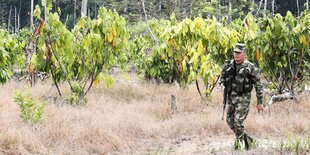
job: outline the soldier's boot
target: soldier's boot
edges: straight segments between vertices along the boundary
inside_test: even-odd
[[[246,134],[243,136],[243,139],[245,143],[245,149],[248,150],[253,148],[253,146],[254,148],[256,144],[254,143],[256,143],[254,139]]]

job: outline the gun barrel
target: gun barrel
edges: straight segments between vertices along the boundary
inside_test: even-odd
[[[227,101],[227,89],[225,86],[223,96],[223,107],[222,116],[222,120],[224,120],[224,115]]]

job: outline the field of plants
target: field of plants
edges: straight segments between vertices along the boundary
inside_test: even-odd
[[[231,153],[232,135],[225,122],[221,121],[222,88],[218,86],[221,70],[225,60],[232,58],[232,51],[237,42],[247,43],[247,59],[256,64],[262,72],[262,79],[267,93],[265,103],[266,105],[271,95],[289,93],[293,95],[294,100],[288,100],[274,105],[261,115],[252,110],[246,124],[249,131],[259,138],[259,146],[252,153],[309,153],[310,143],[310,122],[306,119],[309,114],[309,93],[306,91],[310,76],[310,12],[304,11],[297,19],[288,11],[285,17],[278,14],[271,17],[255,18],[250,13],[243,19],[234,20],[210,18],[206,19],[201,18],[177,20],[173,13],[168,20],[152,20],[131,25],[126,25],[126,20],[117,13],[103,7],[99,9],[97,18],[82,17],[71,31],[59,20],[59,12],[52,12],[51,5],[45,4],[46,11],[41,11],[38,5],[34,12],[37,23],[34,30],[23,29],[17,33],[11,34],[4,29],[0,29],[0,97],[0,153],[9,154],[141,154],[182,154]],[[171,112],[170,105],[171,95],[176,95],[177,112]],[[251,102],[255,105],[256,99]]]

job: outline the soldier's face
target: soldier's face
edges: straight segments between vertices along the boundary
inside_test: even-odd
[[[246,57],[246,53],[244,52],[234,52],[234,59],[238,65],[239,64],[240,64],[244,61]]]

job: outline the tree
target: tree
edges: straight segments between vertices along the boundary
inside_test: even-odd
[[[229,5],[228,3],[229,7],[229,20],[232,21],[232,7],[231,0],[229,0]]]
[[[34,11],[34,0],[31,0],[31,5],[30,18],[30,28],[33,29],[34,25],[33,21],[33,17],[34,13],[33,15]]]
[[[259,6],[255,15],[258,15],[258,13],[260,10],[263,0],[260,0]]]
[[[275,0],[272,0],[272,16],[274,16],[275,10],[274,11],[275,7]]]
[[[148,21],[148,20],[145,8],[144,0],[141,0],[141,2],[144,14],[146,23],[147,23],[147,26],[150,34],[155,43],[156,46],[158,46],[158,41],[156,37],[154,35],[152,31],[149,26]]]
[[[18,25],[17,28],[19,32],[20,26],[20,18],[22,7],[22,0],[20,0],[19,6],[18,17]]]
[[[83,17],[87,16],[87,8],[88,0],[82,0],[81,7],[81,17]]]
[[[297,12],[297,16],[298,18],[300,14],[299,11],[300,13],[299,6],[299,0],[296,0]]]
[[[0,30],[0,38],[2,38],[0,41],[0,84],[3,84],[7,82],[13,74],[13,70],[17,68],[22,68],[25,64],[25,56],[23,50],[25,46],[25,40],[27,39],[26,37],[22,38],[18,38],[20,37],[16,35],[11,35],[7,30],[1,29]]]
[[[11,30],[10,31],[11,27],[11,16],[12,10],[12,6],[10,6],[9,14],[8,19],[8,26],[7,29],[9,33]]]
[[[78,0],[74,0],[74,8],[73,19],[74,25],[76,22],[76,12],[77,2],[76,1]]]
[[[46,21],[43,21],[40,15],[39,6],[35,12],[39,12],[35,15],[44,23],[39,31],[37,46],[39,47],[39,52],[34,56],[36,59],[35,69],[41,71],[45,71],[50,73],[60,96],[62,96],[61,90],[58,86],[58,82],[65,81],[70,87],[71,93],[68,99],[72,104],[85,104],[85,95],[89,92],[93,85],[96,85],[101,80],[105,81],[110,87],[113,82],[112,78],[108,74],[112,67],[119,63],[123,67],[124,67],[123,63],[127,60],[125,49],[129,35],[126,29],[126,21],[116,13],[103,8],[99,10],[98,18],[93,20],[88,17],[81,18],[72,31],[68,30],[64,24],[60,20],[58,13],[49,13],[50,7],[46,7],[48,8]]]
[[[267,6],[268,0],[265,0],[264,7],[264,17],[266,17],[267,11]]]
[[[308,73],[309,69],[308,63],[310,57],[309,44],[309,39],[306,37],[310,35],[306,27],[309,27],[309,22],[308,22],[310,18],[309,13],[305,13],[301,16],[297,18],[294,17],[291,12],[288,12],[286,16],[282,17],[280,14],[276,14],[274,18],[267,17],[264,22],[260,23],[260,33],[255,33],[259,35],[252,45],[256,44],[257,48],[252,50],[252,60],[255,54],[256,58],[259,62],[259,64],[266,78],[270,83],[269,87],[275,89],[280,93],[283,93],[285,89],[289,90],[293,95],[295,92],[295,88],[303,83],[305,79],[309,77]]]

